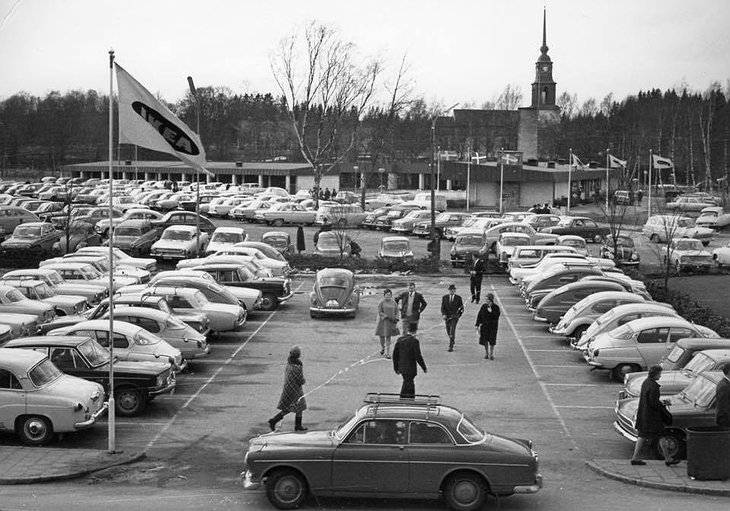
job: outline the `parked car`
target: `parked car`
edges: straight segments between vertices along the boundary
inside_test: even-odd
[[[271,246],[281,253],[285,258],[293,256],[295,253],[295,248],[291,241],[291,237],[288,233],[281,231],[269,231],[262,234],[261,241]]]
[[[658,365],[660,365],[664,371],[668,371],[680,369],[686,366],[692,359],[696,355],[704,350],[715,349],[721,349],[730,350],[730,339],[720,338],[685,338],[678,341],[669,353],[662,358]],[[627,374],[624,379],[624,384],[644,373],[639,372]]]
[[[562,246],[571,247],[575,248],[576,252],[583,255],[588,256],[588,249],[586,241],[582,236],[572,235],[560,235],[556,240],[555,245]]]
[[[248,235],[244,229],[239,227],[230,227],[220,226],[222,227],[217,227],[210,238],[210,242],[206,248],[205,253],[207,255],[213,254],[220,251],[225,248],[235,245],[237,243],[243,242],[248,239]]]
[[[109,380],[109,352],[93,338],[88,336],[58,336],[52,335],[17,339],[9,343],[6,347],[18,350],[32,350],[47,356],[65,374],[101,384],[108,395],[110,389]],[[155,396],[173,392],[176,385],[175,375],[170,364],[166,362],[141,362],[116,360],[115,354],[114,371],[114,384],[115,412],[121,416],[138,416]]]
[[[407,237],[401,236],[386,236],[381,239],[380,248],[378,253],[378,257],[384,260],[392,262],[413,262],[414,258],[414,255],[410,245],[410,241]]]
[[[531,307],[531,296],[541,294],[543,297],[551,291],[570,283],[577,281],[584,277],[591,275],[603,275],[601,270],[592,266],[583,265],[581,266],[570,266],[554,265],[539,278],[537,278],[524,287],[522,291],[527,306]]]
[[[45,282],[58,295],[67,295],[82,296],[87,300],[90,305],[96,305],[109,294],[106,285],[96,283],[92,284],[86,284],[80,281],[72,281],[66,282],[56,270],[46,267],[35,269],[29,269],[11,270],[0,277],[0,281],[7,279],[22,279],[39,280]]]
[[[52,321],[56,314],[54,305],[36,300],[32,300],[23,295],[20,291],[9,285],[0,284],[0,320],[3,313],[7,313],[30,314],[36,316],[39,324],[46,323]]]
[[[712,257],[718,267],[722,267],[730,265],[730,241],[728,243],[718,248],[712,250]]]
[[[320,206],[316,213],[315,224],[323,224],[328,223],[338,228],[355,227],[361,225],[368,214],[361,208],[360,204],[356,203],[345,204],[329,203],[324,204],[320,203]]]
[[[730,214],[725,212],[723,207],[717,206],[709,206],[702,209],[699,216],[695,222],[696,226],[710,228],[720,230],[730,225]]]
[[[351,254],[351,241],[350,236],[341,231],[325,231],[320,234],[316,243],[314,253],[324,257],[349,257]]]
[[[236,246],[255,248],[261,251],[266,257],[277,260],[283,262],[287,262],[286,258],[283,256],[279,250],[266,243],[262,242],[250,241],[246,241],[241,243],[236,244]]]
[[[570,307],[555,325],[549,327],[548,330],[551,334],[563,336],[573,339],[580,339],[582,335],[590,326],[596,320],[612,309],[627,304],[646,303],[646,298],[623,290],[617,291],[603,291],[588,295]]]
[[[431,211],[418,209],[410,212],[402,218],[400,219],[393,220],[390,229],[392,232],[401,233],[411,233],[414,227],[418,222],[430,219],[431,215]]]
[[[479,213],[475,213],[460,226],[452,226],[446,227],[443,231],[443,237],[448,240],[455,241],[457,235],[463,232],[481,230],[482,232],[504,222],[504,219],[493,216],[495,212],[481,212]],[[483,215],[480,213],[486,213]]]
[[[609,236],[604,239],[602,245],[599,250],[599,256],[608,259],[614,260],[618,266],[638,266],[640,262],[640,256],[634,241],[629,235],[619,235],[617,236]]]
[[[461,226],[468,219],[472,218],[469,213],[451,212],[443,212],[436,215],[434,224],[437,237],[442,237],[445,229],[454,226]],[[431,237],[431,224],[430,219],[416,222],[412,230],[412,234],[422,237]]]
[[[106,411],[103,388],[100,384],[63,374],[48,358],[45,354],[29,350],[15,350],[0,347],[0,402],[4,404],[0,408],[0,430],[16,433],[24,444],[36,446],[47,444],[56,435],[90,428]]]
[[[483,230],[474,230],[470,229],[462,231],[457,235],[453,244],[450,250],[450,258],[452,267],[455,268],[466,265],[471,264],[472,258],[480,256],[480,249],[486,245],[486,237]]]
[[[253,199],[251,197],[239,196],[232,197],[226,197],[223,201],[213,204],[212,200],[208,208],[206,213],[211,216],[222,218],[226,218],[234,207],[244,204],[250,203]]]
[[[576,235],[581,237],[590,242],[601,243],[605,237],[610,236],[610,228],[605,225],[601,225],[592,219],[587,217],[563,217],[557,225],[547,228],[542,231],[558,235]]]
[[[0,232],[5,234],[14,232],[14,229],[21,224],[26,224],[30,222],[39,222],[41,218],[19,206],[5,205],[0,207]]]
[[[683,391],[668,398],[667,408],[672,417],[672,424],[665,427],[664,431],[657,436],[657,454],[662,455],[658,447],[661,442],[671,459],[682,459],[686,453],[686,432],[689,427],[714,427],[716,423],[716,388],[718,383],[723,377],[723,373],[710,371],[698,375]],[[636,420],[639,398],[630,398],[616,402],[616,420],[613,428],[621,435],[634,442],[637,440]]]
[[[542,477],[538,472],[538,459],[531,442],[497,435],[483,430],[459,410],[442,404],[432,396],[407,400],[381,394],[369,395],[354,416],[330,431],[311,431],[303,433],[270,433],[249,440],[249,447],[244,459],[245,468],[241,475],[245,489],[254,491],[264,485],[269,502],[281,509],[295,509],[311,494],[316,496],[426,498],[433,499],[444,498],[451,509],[482,509],[488,493],[500,496],[538,492],[542,486]],[[408,452],[410,463],[403,463],[403,452]],[[418,473],[420,477],[412,478],[408,473]],[[306,462],[316,458],[321,461],[316,463]],[[362,459],[372,460],[363,464]]]
[[[315,318],[326,316],[333,316],[355,318],[358,309],[360,290],[356,284],[354,274],[349,270],[338,268],[326,268],[317,272],[315,279],[313,290],[310,294],[309,305],[310,317]]]
[[[548,254],[554,253],[573,254],[577,254],[575,247],[568,247],[560,245],[528,245],[526,246],[518,246],[514,247],[508,263],[508,269],[511,274],[512,269],[525,268],[536,266]],[[510,282],[517,283],[510,275]]]
[[[3,251],[11,251],[15,252],[26,251],[50,251],[61,236],[62,232],[55,229],[52,224],[45,222],[28,222],[17,226],[13,231],[11,236],[0,244]]]
[[[678,197],[673,201],[668,202],[665,204],[665,208],[670,211],[687,212],[699,212],[709,206],[713,206],[716,204],[709,199],[701,196],[682,195]]]
[[[179,349],[175,348],[158,336],[149,332],[143,328],[121,321],[114,321],[113,329],[114,355],[123,361],[154,362],[169,363],[175,371],[182,370],[186,364]],[[92,337],[102,346],[108,349],[110,333],[108,318],[85,321],[50,331],[48,335],[64,335]]]
[[[120,248],[115,246],[111,251],[115,267],[123,267],[123,272],[127,274],[143,275],[139,273],[130,272],[129,268],[135,268],[144,272],[153,272],[157,269],[156,260],[152,258],[135,257],[128,254]],[[88,247],[79,248],[76,253],[80,256],[83,255],[95,255],[109,258],[109,251],[108,247]]]
[[[131,285],[137,283],[144,283],[149,281],[150,275],[149,271],[139,269],[133,266],[128,266],[117,261],[110,263],[108,256],[109,250],[107,247],[105,255],[101,253],[73,252],[65,255],[59,258],[46,259],[38,265],[42,267],[66,261],[75,263],[88,264],[100,272],[108,285],[108,277],[111,272],[114,276],[115,288],[124,285]]]
[[[203,254],[208,243],[209,235],[201,231],[198,238],[197,230],[194,226],[186,225],[166,227],[159,240],[152,244],[150,251],[150,255],[155,258],[166,260],[173,259],[185,259],[199,253]]]
[[[547,229],[538,232],[531,226],[520,221],[506,221],[484,230],[486,240],[484,245],[480,250],[480,255],[486,255],[490,252],[495,253],[497,240],[502,233],[513,232],[527,234],[530,238],[530,245],[549,245],[554,244],[558,236],[554,234],[549,233]]]
[[[245,202],[232,208],[229,212],[228,216],[241,221],[254,221],[254,216],[256,211],[270,208],[271,204],[265,200],[255,199],[250,202]]]
[[[241,246],[224,247],[202,259],[196,264],[187,265],[188,267],[195,266],[209,262],[229,262],[230,258],[240,256],[259,264],[269,272],[267,276],[274,276],[287,277],[291,274],[292,269],[287,262],[267,257],[264,253],[257,248]],[[178,264],[178,268],[182,268],[183,260]]]
[[[506,232],[501,234],[497,240],[495,247],[495,251],[499,264],[506,268],[515,247],[520,246],[528,246],[532,244],[532,239],[528,234],[517,232]]]
[[[564,285],[550,292],[541,299],[533,315],[533,319],[540,322],[545,322],[549,325],[557,325],[563,316],[567,314],[572,307],[584,299],[589,297],[603,294],[605,292],[613,292],[618,293],[630,300],[630,297],[636,297],[643,301],[644,298],[625,291],[623,286],[615,282],[608,282],[584,280],[579,281]]]
[[[370,211],[380,208],[390,208],[394,206],[398,205],[404,202],[402,198],[398,196],[394,195],[385,194],[381,194],[373,198],[366,198],[365,203],[365,210]]]
[[[541,213],[528,216],[521,221],[528,224],[534,228],[535,230],[539,232],[549,227],[557,225],[560,221],[562,217],[560,215],[552,214],[545,214]]]
[[[297,203],[290,202],[286,203],[277,203],[266,209],[262,209],[255,212],[254,216],[254,220],[278,227],[285,224],[306,225],[313,225],[316,218],[317,212],[313,210],[309,210]]]
[[[695,221],[689,217],[674,215],[651,215],[642,229],[642,234],[655,243],[666,243],[669,239],[688,238],[699,239],[706,247],[714,238],[715,234],[714,230],[704,227],[699,227],[695,225]]]
[[[69,227],[64,228],[61,232],[61,236],[52,246],[52,252],[57,255],[71,253],[88,246],[102,246],[102,238],[94,229],[92,225],[85,222],[72,221]],[[68,244],[67,241],[67,231],[68,233]]]
[[[152,225],[162,230],[166,229],[172,226],[183,226],[183,225],[196,227],[199,225],[201,233],[201,238],[204,231],[209,237],[216,227],[210,220],[193,212],[183,211],[171,211],[158,220],[152,220]]]
[[[43,281],[26,279],[10,279],[2,278],[1,284],[13,287],[21,292],[26,298],[47,303],[53,306],[55,311],[56,315],[71,315],[80,314],[84,312],[88,309],[89,305],[85,297],[81,296],[65,295],[57,295],[52,288]]]
[[[159,238],[159,231],[147,220],[128,220],[121,223],[114,229],[112,243],[116,248],[129,253],[135,256],[149,255],[152,246]]]
[[[374,221],[372,225],[373,229],[386,231],[390,230],[394,221],[404,218],[413,211],[420,211],[420,207],[416,205],[398,205],[400,206],[388,208],[386,213],[378,216]]]
[[[720,337],[717,333],[709,328],[691,323],[680,317],[663,316],[637,319],[609,332],[598,335],[584,351],[584,357],[588,364],[594,368],[609,370],[614,378],[621,382],[627,373],[647,369],[658,362],[673,346],[680,338],[695,337]]]
[[[2,317],[0,320],[0,324],[4,325],[10,328],[10,338],[15,338],[38,334],[40,330],[37,316],[31,314],[9,313],[2,313]]]
[[[695,271],[708,272],[713,265],[713,254],[704,248],[701,241],[694,239],[683,239],[673,239],[669,245],[669,264],[675,273],[679,274],[683,271]]]

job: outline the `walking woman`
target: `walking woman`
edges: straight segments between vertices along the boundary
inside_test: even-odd
[[[494,360],[494,349],[496,342],[500,312],[499,306],[494,303],[494,297],[493,293],[487,293],[485,302],[480,309],[476,319],[476,328],[479,333],[479,343],[485,347],[485,359]]]
[[[390,354],[391,336],[400,334],[397,332],[398,312],[398,307],[393,297],[391,289],[384,289],[384,298],[379,302],[377,312],[377,321],[375,334],[379,336],[381,347],[380,354],[385,356],[386,358],[390,358]]]
[[[274,431],[278,422],[282,420],[285,415],[290,412],[295,412],[295,431],[305,431],[308,429],[302,426],[302,416],[303,412],[307,407],[302,387],[305,382],[302,363],[300,359],[302,354],[299,346],[293,346],[290,350],[285,371],[285,377],[283,390],[278,405],[279,413],[268,421],[271,430]]]

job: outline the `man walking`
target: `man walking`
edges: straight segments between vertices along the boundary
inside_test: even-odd
[[[470,273],[470,284],[471,302],[479,304],[480,300],[483,274],[485,272],[487,265],[486,256],[480,255],[475,259],[472,259],[472,265]]]
[[[422,295],[416,291],[416,286],[414,282],[410,282],[408,291],[401,294],[395,300],[401,306],[401,317],[403,321],[404,332],[411,331],[411,326],[413,333],[417,332],[420,315],[427,305],[425,300]]]
[[[641,387],[640,395],[635,424],[638,434],[634,452],[631,461],[631,465],[646,465],[644,461],[640,459],[640,455],[645,445],[650,444],[658,440],[659,435],[664,431],[666,425],[671,424],[672,419],[670,413],[660,398],[660,386],[657,382],[661,378],[662,366],[654,365],[649,368],[648,375]],[[659,447],[665,459],[665,465],[670,466],[680,462],[668,455],[666,445],[660,441]]]
[[[427,368],[421,353],[419,340],[414,335],[416,331],[413,324],[409,322],[408,327],[409,329],[406,334],[398,338],[394,347],[392,356],[394,371],[402,376],[403,381],[400,393],[400,398],[415,398],[415,385],[414,380],[417,374],[417,364],[420,365],[424,373],[427,373]]]
[[[723,377],[717,385],[716,390],[716,424],[721,427],[730,429],[730,364],[725,364],[723,368]]]
[[[455,334],[458,321],[464,311],[464,305],[461,296],[456,294],[456,288],[454,284],[450,284],[448,288],[449,293],[442,297],[441,312],[445,325],[446,331],[449,338],[449,346],[448,351],[452,353],[455,341]]]

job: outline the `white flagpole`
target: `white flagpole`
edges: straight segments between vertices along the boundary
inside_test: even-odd
[[[466,192],[466,211],[469,212],[470,208],[470,179],[471,157],[471,148],[469,148],[468,155],[467,175]]]
[[[568,195],[566,211],[569,216],[570,212],[570,208],[572,193],[572,188],[571,177],[573,162],[573,157],[572,148],[570,148],[569,168],[568,173]]]
[[[108,451],[111,453],[115,452],[115,410],[114,387],[114,348],[113,341],[114,337],[113,330],[114,321],[113,316],[114,310],[113,306],[114,284],[113,236],[114,225],[113,224],[113,163],[113,81],[114,59],[114,51],[110,49],[109,54],[110,73],[109,78],[110,91],[109,96],[109,170],[108,174],[109,180],[109,227],[108,234],[110,267],[109,272],[109,326],[108,347],[110,360],[109,361],[109,383],[108,414]]]
[[[606,156],[606,210],[608,213],[609,205],[609,192],[610,188],[609,183],[610,178],[609,171],[610,166],[609,157],[609,149],[607,149]]]
[[[650,148],[649,168],[648,181],[648,215],[651,216],[652,182],[653,155],[653,150]]]
[[[503,211],[503,194],[504,172],[504,150],[502,146],[501,150],[500,163],[500,185],[499,208],[500,215]]]

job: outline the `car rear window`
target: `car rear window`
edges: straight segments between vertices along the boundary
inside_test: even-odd
[[[47,358],[43,360],[29,371],[28,375],[33,385],[39,388],[58,379],[63,373]]]

